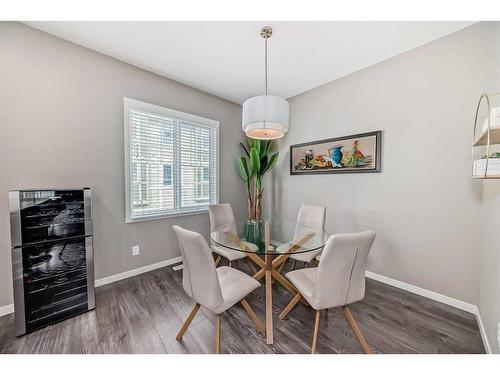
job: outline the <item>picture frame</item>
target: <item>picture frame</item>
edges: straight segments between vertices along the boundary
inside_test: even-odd
[[[357,134],[291,145],[290,148],[290,175],[323,174],[354,173],[381,173],[381,162],[382,130]]]

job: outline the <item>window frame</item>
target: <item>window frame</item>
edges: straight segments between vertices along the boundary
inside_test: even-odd
[[[124,147],[125,161],[124,165],[125,173],[125,222],[129,223],[169,218],[183,216],[197,215],[208,213],[208,208],[205,208],[183,212],[153,214],[138,218],[132,217],[132,181],[132,162],[130,156],[131,145],[130,144],[130,132],[129,113],[130,109],[141,110],[154,113],[172,118],[176,120],[190,122],[215,129],[215,163],[216,167],[215,180],[215,203],[219,203],[219,187],[220,183],[219,174],[220,167],[219,152],[220,145],[219,138],[219,128],[220,122],[215,120],[175,110],[161,106],[126,97],[123,97],[124,107]],[[172,173],[177,166],[175,160],[172,169]],[[175,189],[174,183],[171,188]]]

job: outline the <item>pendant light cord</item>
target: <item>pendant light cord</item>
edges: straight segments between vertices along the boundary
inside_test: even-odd
[[[268,38],[266,35],[265,40],[265,94],[267,97],[268,93]]]

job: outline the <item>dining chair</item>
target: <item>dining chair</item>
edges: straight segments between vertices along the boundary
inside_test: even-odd
[[[322,310],[341,306],[346,317],[365,353],[372,353],[349,308],[350,304],[363,300],[365,293],[365,280],[366,260],[376,235],[373,230],[359,233],[337,234],[330,236],[326,243],[318,267],[301,269],[289,272],[285,275],[296,288],[298,292],[278,317],[284,319],[295,305],[296,305],[303,297],[316,312],[311,349],[311,353],[315,353],[319,328],[320,314]]]
[[[218,231],[229,231],[237,234],[235,219],[231,205],[227,203],[215,204],[209,205],[210,228],[211,232]],[[245,252],[230,249],[226,247],[218,245],[212,241],[212,246],[211,244],[212,251],[218,255],[215,261],[217,267],[222,257],[227,259],[231,268],[232,262],[241,259],[246,259],[249,266],[254,273],[258,272],[250,261],[249,261]],[[253,244],[247,242],[243,242],[250,247],[255,247],[255,251],[259,249]]]
[[[302,204],[299,210],[298,217],[296,224],[294,236],[294,241],[303,237],[305,232],[324,231],[326,214],[326,208],[322,206],[315,206]],[[293,260],[292,269],[295,267],[295,261],[300,261],[308,264],[324,250],[322,248],[317,250],[303,253],[292,253],[289,258]],[[276,251],[282,253],[288,251],[290,243],[286,243],[277,247]],[[285,261],[280,269],[280,272],[285,265]]]
[[[264,326],[246,300],[245,297],[260,286],[259,282],[241,271],[225,266],[217,268],[212,259],[210,248],[201,234],[174,225],[173,228],[180,246],[183,263],[183,287],[186,293],[195,301],[195,305],[175,338],[180,341],[201,305],[216,315],[216,354],[220,353],[221,339],[221,314],[239,301],[260,332],[265,333]]]

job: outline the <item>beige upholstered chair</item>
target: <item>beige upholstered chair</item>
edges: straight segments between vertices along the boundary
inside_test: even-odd
[[[227,203],[215,204],[209,206],[210,227],[211,231],[230,231],[237,235],[235,220],[231,205]],[[237,260],[247,258],[247,256],[245,252],[230,249],[216,244],[212,241],[211,247],[213,252],[217,254],[216,264],[217,266],[222,256],[228,260],[231,267],[232,262]],[[253,244],[245,242],[246,246],[253,247],[257,250],[259,249]],[[252,263],[248,262],[254,274],[256,271]]]
[[[259,282],[239,270],[224,266],[216,268],[212,258],[210,249],[204,238],[198,233],[184,229],[178,226],[172,226],[180,246],[183,263],[183,287],[185,291],[196,303],[177,335],[175,339],[180,340],[201,306],[205,307],[216,315],[216,353],[220,353],[221,313],[240,302],[259,330],[264,333],[264,326],[245,299],[246,296],[260,286]]]
[[[372,352],[352,315],[348,305],[363,300],[365,293],[365,278],[366,260],[375,238],[375,231],[366,232],[347,234],[338,234],[330,236],[326,244],[318,267],[312,268],[306,268],[289,272],[285,275],[297,289],[299,293],[293,298],[280,315],[281,319],[285,318],[292,308],[303,298],[316,310],[316,315],[312,342],[311,353],[315,353],[320,319],[320,310],[341,306],[359,342],[366,353]]]
[[[326,208],[321,206],[315,206],[302,204],[299,210],[294,236],[294,241],[303,237],[305,232],[324,231],[325,226]],[[289,257],[294,261],[298,261],[304,262],[307,264],[309,263],[322,252],[322,248],[315,251],[293,254]],[[286,252],[289,248],[290,243],[286,243],[279,246],[276,250],[282,253]]]

